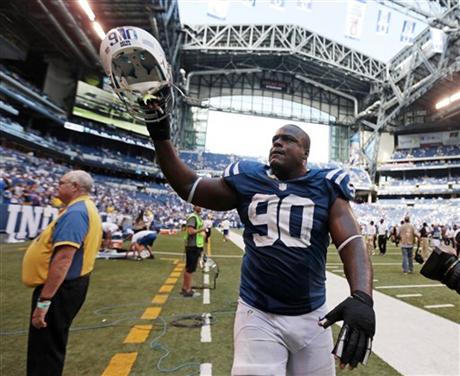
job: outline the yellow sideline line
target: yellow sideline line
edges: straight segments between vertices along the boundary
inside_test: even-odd
[[[169,295],[167,294],[158,294],[152,299],[152,303],[157,304],[164,304],[167,300]]]
[[[179,272],[174,272],[174,271],[170,273],[170,277],[180,277],[181,273]]]
[[[162,285],[159,290],[160,293],[169,293],[173,290],[174,286],[175,285]]]
[[[136,360],[138,353],[136,352],[129,353],[118,353],[113,356],[101,376],[128,376]],[[149,324],[147,325],[134,325],[126,337],[123,343],[125,344],[144,343],[148,338],[153,327],[153,325]],[[160,307],[147,307],[140,319],[150,320],[154,320],[160,315],[162,308]],[[173,271],[164,284],[160,287],[159,292],[171,292],[178,278],[174,278],[172,274],[178,271]],[[152,303],[160,305],[164,304],[167,300],[169,295],[157,293],[152,300]],[[176,269],[182,265],[180,269],[183,269],[184,264],[179,263],[178,259],[173,264],[177,264]]]
[[[142,316],[141,315],[141,319],[148,320],[153,320],[157,318],[161,312],[162,308],[160,307],[148,307],[144,312]]]
[[[212,255],[211,244],[211,237],[208,238],[207,249],[207,255],[210,256]]]
[[[148,337],[152,328],[152,325],[135,325],[130,331],[123,343],[143,343]]]
[[[130,353],[118,353],[113,356],[110,361],[108,365],[102,374],[102,376],[128,376],[132,368],[137,357],[137,352],[132,352]]]

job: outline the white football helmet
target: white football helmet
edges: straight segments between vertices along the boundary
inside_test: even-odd
[[[106,35],[100,46],[100,59],[106,74],[110,77],[113,90],[125,105],[129,113],[136,119],[148,123],[160,121],[171,113],[174,106],[173,86],[171,68],[166,59],[165,54],[159,42],[149,33],[141,28],[129,26],[113,28]]]

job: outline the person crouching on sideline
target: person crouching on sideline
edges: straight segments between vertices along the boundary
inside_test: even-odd
[[[136,233],[132,235],[130,247],[130,251],[133,252],[134,259],[141,260],[145,258],[149,258],[154,259],[153,248],[153,244],[157,237],[157,232],[149,230],[144,230]],[[146,257],[143,257],[145,253]]]
[[[89,284],[90,274],[93,269],[96,256],[101,244],[102,234],[102,225],[96,206],[89,196],[94,181],[86,171],[76,170],[67,173],[59,179],[57,197],[66,205],[62,211],[30,245],[24,256],[22,268],[22,281],[28,287],[33,287],[32,300],[32,310],[28,338],[27,367],[27,376],[57,376],[62,374],[66,352],[66,348],[70,326],[85,300]]]

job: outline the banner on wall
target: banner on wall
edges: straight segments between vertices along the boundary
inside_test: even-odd
[[[444,132],[436,132],[426,133],[407,135],[398,135],[398,149],[405,149],[423,147],[436,146],[443,145],[447,146],[452,145],[460,145],[460,131],[448,131]]]
[[[24,205],[6,204],[0,204],[0,232],[7,234],[6,242],[24,241],[34,238],[47,227],[47,225],[57,217],[58,213],[58,209],[50,206],[45,207]]]
[[[359,40],[361,39],[363,24],[366,8],[366,0],[348,0],[346,24],[345,36],[350,38]]]

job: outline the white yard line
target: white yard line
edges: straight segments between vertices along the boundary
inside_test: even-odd
[[[212,364],[210,363],[202,363],[200,366],[200,376],[212,376]]]
[[[375,266],[387,266],[402,265],[401,262],[373,262],[372,265]],[[332,266],[336,267],[344,265],[343,264],[339,262],[337,263],[329,262],[328,261],[327,266]]]
[[[455,306],[452,304],[438,304],[436,305],[425,305],[424,307],[429,309],[440,308],[450,308]]]
[[[173,255],[181,257],[185,256],[183,252],[169,252],[155,251],[155,255]],[[241,259],[242,257],[242,255],[214,255],[213,253],[212,257],[213,259],[216,258],[236,258]]]
[[[421,285],[396,285],[378,286],[374,288],[377,289],[394,289],[413,288],[420,288],[439,287],[446,287],[442,284],[423,284]]]
[[[416,297],[420,297],[423,295],[419,293],[414,293],[416,294],[400,294],[395,296],[398,298],[403,298]]]
[[[210,318],[211,317],[210,313],[203,313],[204,323],[201,328],[201,342],[204,343],[208,343],[212,341],[211,335],[211,331]]]
[[[206,264],[205,263],[203,278],[203,286],[209,286],[209,266]],[[210,289],[208,288],[204,288],[203,291],[203,304],[210,304]]]

